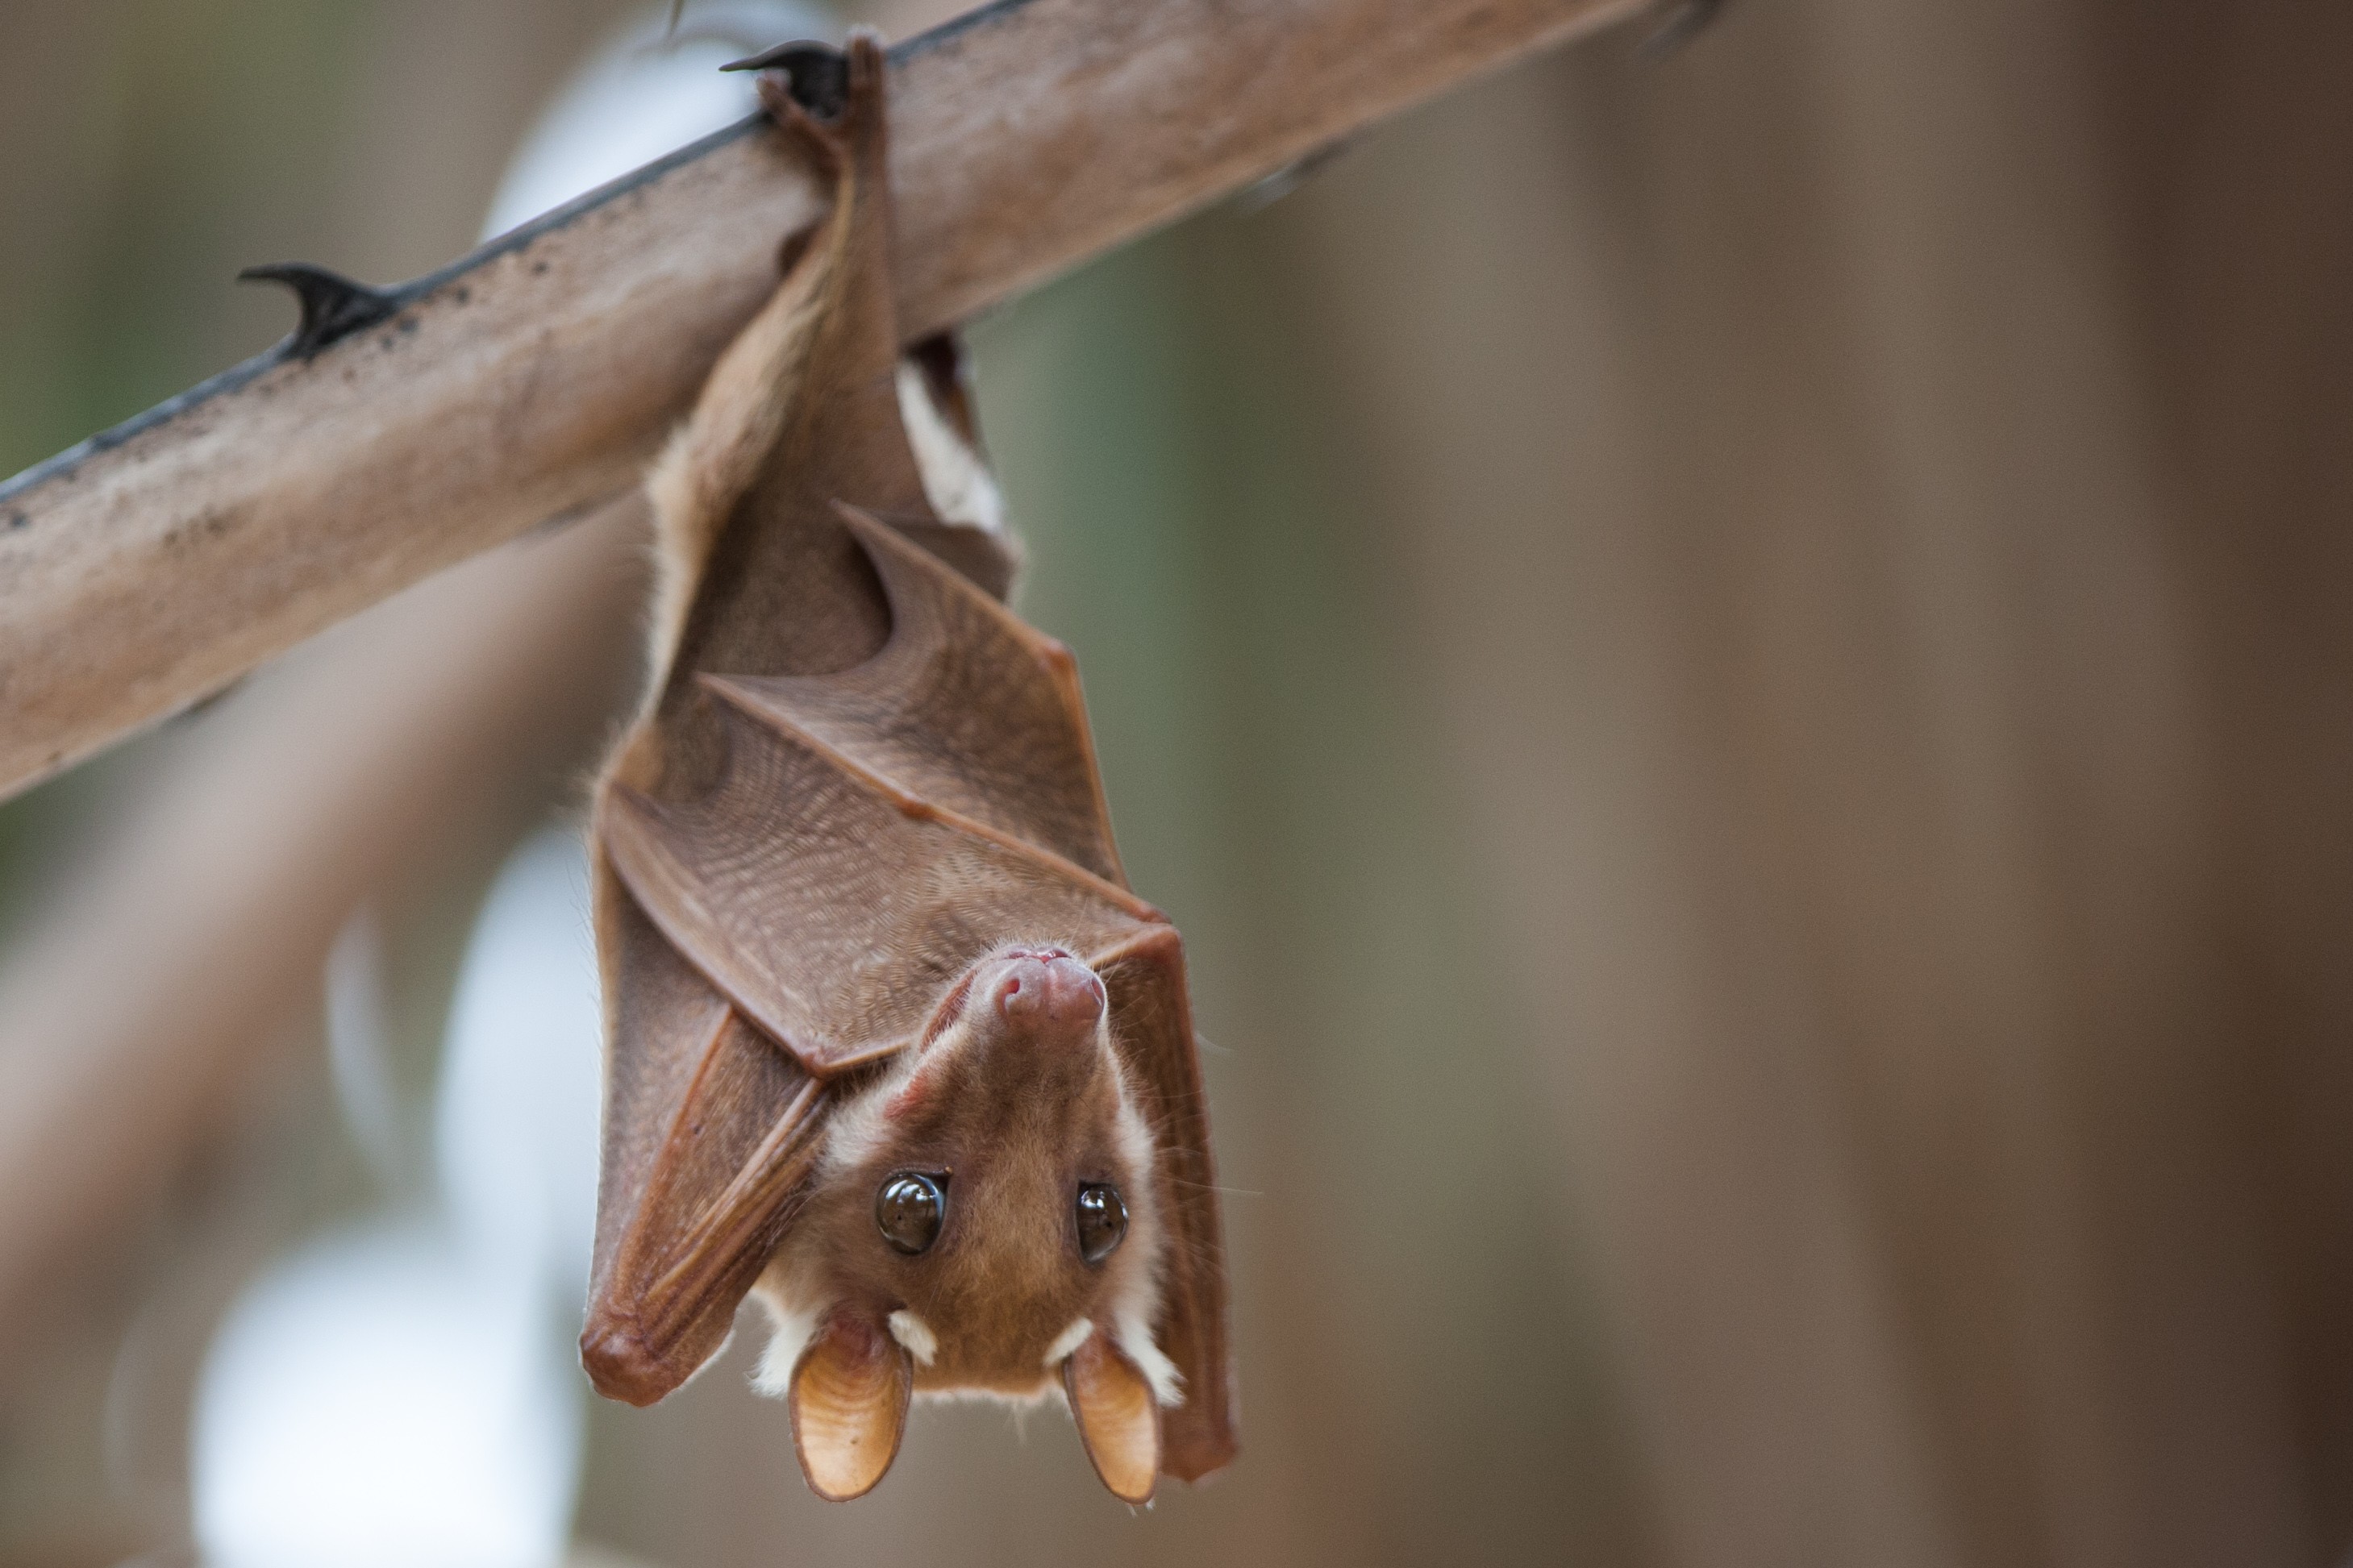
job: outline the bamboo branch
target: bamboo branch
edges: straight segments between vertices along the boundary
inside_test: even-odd
[[[817,190],[780,142],[750,121],[664,159],[387,296],[392,313],[305,355],[290,342],[0,485],[0,797],[210,693],[294,643],[430,573],[552,518],[575,513],[628,485],[723,347],[773,287],[779,240],[818,216]],[[1472,75],[1634,9],[1634,0],[999,0],[892,52],[899,294],[910,334],[935,331]]]

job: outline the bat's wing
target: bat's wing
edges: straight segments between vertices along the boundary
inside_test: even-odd
[[[1221,1466],[1232,1453],[1220,1231],[1179,935],[1120,882],[1070,656],[893,531],[853,512],[848,521],[885,589],[892,629],[876,656],[838,675],[782,678],[703,677],[721,715],[725,754],[708,794],[680,803],[618,787],[607,793],[599,830],[621,890],[649,939],[704,984],[697,1021],[722,1016],[726,1053],[746,1053],[754,1029],[777,1059],[767,1091],[804,1120],[821,1105],[824,1081],[905,1047],[920,1032],[945,988],[978,958],[1008,941],[1056,940],[1090,959],[1107,983],[1113,1035],[1161,1152],[1157,1178],[1172,1233],[1157,1340],[1186,1377],[1187,1401],[1166,1415],[1166,1466],[1187,1479]],[[801,1125],[768,1119],[759,1163],[744,1132],[728,1154],[754,1172],[786,1167]]]
[[[1155,1341],[1185,1377],[1185,1401],[1162,1414],[1162,1468],[1188,1482],[1225,1466],[1235,1454],[1222,1241],[1206,1104],[1190,1013],[1181,939],[1173,926],[1140,928],[1123,942],[1089,955],[1108,991],[1113,1036],[1155,1139],[1162,1213],[1168,1216],[1169,1237]]]
[[[1158,918],[1127,893],[1113,842],[1074,661],[1065,646],[1029,626],[958,574],[941,571],[934,555],[855,509],[841,511],[880,579],[891,618],[889,639],[876,656],[852,669],[817,677],[702,677],[703,683],[747,714],[867,778],[895,799],[954,815],[982,831],[1053,856],[1103,885],[1100,890],[1147,918]]]
[[[1051,936],[1082,952],[1108,949],[1163,918],[1121,883],[1070,656],[894,531],[845,508],[844,519],[882,584],[892,627],[879,653],[844,672],[800,677],[703,676],[721,743],[706,790],[668,801],[618,784],[607,791],[598,826],[611,867],[640,911],[714,990],[811,1075],[823,1079],[896,1052],[915,1037],[948,983],[999,942]]]
[[[629,894],[600,869],[596,889],[597,942],[607,968],[612,1037],[627,1046],[608,1052],[606,1128],[588,1321],[582,1338],[583,1362],[600,1393],[635,1404],[651,1404],[684,1381],[725,1342],[735,1311],[781,1235],[789,1198],[816,1154],[826,1106],[826,1089],[762,1036],[661,936]]]
[[[1110,884],[1078,878],[1052,857],[968,828],[965,822],[844,766],[834,755],[731,710],[723,721],[727,749],[713,789],[694,802],[663,802],[622,787],[607,794],[600,824],[606,850],[620,882],[652,924],[711,985],[807,1072],[822,1079],[892,1054],[913,1041],[952,980],[1001,942],[1051,933],[1083,949],[1106,945],[1143,921],[1130,904],[1105,896]]]

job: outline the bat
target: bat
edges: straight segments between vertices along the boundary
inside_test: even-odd
[[[888,1471],[916,1394],[1066,1400],[1096,1473],[1118,1498],[1147,1501],[1160,1473],[1194,1480],[1235,1453],[1219,1217],[1180,935],[1128,886],[1114,846],[1072,658],[1001,604],[1013,570],[949,342],[902,358],[891,284],[883,51],[862,32],[840,54],[803,44],[754,58],[763,105],[832,183],[830,215],[786,250],[779,289],[717,363],[693,412],[649,477],[661,566],[648,701],[599,777],[593,811],[595,916],[608,1037],[603,1160],[583,1363],[601,1394],[641,1405],[664,1397],[717,1353],[748,1295],[775,1325],[754,1386],[786,1399],[803,1475],[827,1499],[862,1496]]]

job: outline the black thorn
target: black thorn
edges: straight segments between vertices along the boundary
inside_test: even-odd
[[[847,54],[826,44],[795,40],[721,67],[723,71],[780,70],[786,75],[791,98],[813,117],[824,122],[837,119],[847,105],[849,88],[849,63]]]
[[[306,263],[282,263],[248,268],[237,274],[240,281],[265,281],[284,284],[297,294],[301,312],[298,325],[286,348],[290,354],[307,359],[340,339],[364,329],[394,314],[404,301],[400,294],[371,288],[321,267]]]

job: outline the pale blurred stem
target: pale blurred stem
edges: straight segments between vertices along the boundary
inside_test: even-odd
[[[627,489],[723,347],[774,287],[778,242],[818,215],[817,190],[782,140],[752,128],[726,134],[397,292],[397,311],[305,357],[268,355],[0,486],[0,796],[63,768],[123,733],[185,707],[300,640],[447,564]],[[1015,0],[919,37],[893,53],[893,184],[900,220],[895,268],[902,325],[913,339],[933,332],[1473,75],[1635,8],[1634,0],[1306,0],[1238,9],[1220,0]]]
[[[507,810],[528,769],[577,765],[622,700],[634,664],[637,605],[643,593],[643,506],[633,498],[569,529],[517,544],[433,580],[356,619],[210,714],[72,881],[70,893],[0,970],[0,1384],[17,1357],[39,1352],[18,1330],[59,1274],[112,1253],[108,1242],[181,1165],[244,1083],[281,1048],[293,1011],[314,994],[327,949],[353,908],[432,845],[480,839],[483,814]]]

